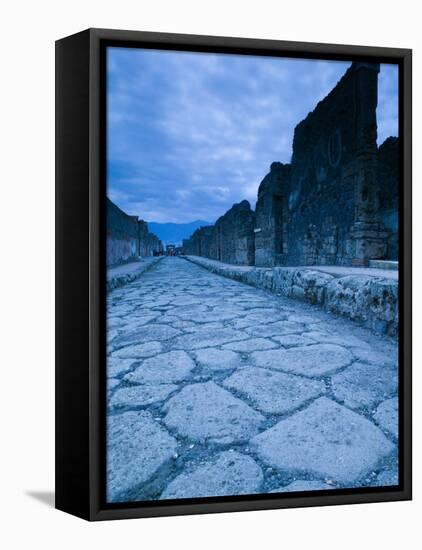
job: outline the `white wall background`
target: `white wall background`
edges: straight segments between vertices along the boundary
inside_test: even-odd
[[[1,328],[0,457],[0,544],[5,548],[55,548],[68,549],[96,547],[101,549],[150,548],[188,549],[287,548],[337,549],[417,547],[420,539],[421,495],[421,398],[420,349],[418,342],[422,303],[418,277],[421,259],[418,244],[422,234],[422,217],[417,214],[421,204],[420,125],[422,95],[421,68],[422,45],[417,3],[411,0],[372,2],[365,0],[342,2],[338,0],[261,0],[255,3],[244,0],[158,0],[146,2],[126,0],[16,1],[2,4],[0,114],[1,151],[0,174],[0,257],[2,261],[0,301]],[[100,27],[295,40],[414,48],[414,94],[415,314],[414,407],[415,439],[415,500],[411,502],[139,520],[90,524],[57,511],[29,494],[35,492],[47,493],[53,490],[54,328],[54,40],[89,27]]]

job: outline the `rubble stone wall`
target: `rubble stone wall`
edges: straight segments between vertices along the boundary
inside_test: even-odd
[[[219,218],[215,224],[212,234],[209,252],[209,257],[228,263],[246,265],[253,265],[255,260],[254,241],[255,215],[251,209],[249,202],[245,200],[237,204],[234,204],[232,208]]]
[[[111,200],[107,198],[106,207],[107,247],[106,260],[107,266],[120,264],[142,257],[149,257],[163,252],[163,247],[161,242],[156,235],[149,233],[147,222],[139,220],[137,216],[130,216],[114,204]]]
[[[272,266],[277,265],[282,262],[288,251],[287,244],[288,201],[290,170],[291,165],[274,162],[271,166],[270,173],[266,175],[259,187],[256,208],[255,245],[255,265],[260,266]]]
[[[381,220],[388,232],[389,232],[387,246],[387,258],[391,260],[398,260],[398,212],[399,208],[398,199],[400,187],[399,166],[399,142],[398,138],[388,137],[380,147],[378,151],[378,181],[379,207]]]
[[[377,129],[376,120],[378,64],[354,63],[348,70],[336,86],[295,129],[288,199],[288,218],[287,251],[280,263],[286,265],[365,265],[366,259],[385,258],[385,238],[378,214],[377,179]]]
[[[206,257],[233,264],[248,265],[253,265],[255,260],[254,240],[255,215],[250,206],[249,201],[243,201],[240,203],[236,204],[228,211],[216,221],[215,226],[205,226],[198,229],[194,232],[190,238],[183,241],[183,253],[187,254]]]
[[[379,64],[354,62],[329,94],[295,128],[291,164],[274,162],[259,186],[255,215],[246,200],[234,206],[217,220],[213,230],[205,234],[200,231],[184,242],[185,253],[206,257],[234,264],[265,266],[310,266],[315,265],[368,266],[370,260],[395,260],[398,256],[398,219],[399,159],[397,138],[388,138],[378,149],[376,112],[378,93]]]
[[[107,265],[112,265],[127,261],[136,258],[138,255],[138,218],[133,216],[129,216],[119,208],[111,201],[107,197],[107,209],[106,213],[107,219]]]

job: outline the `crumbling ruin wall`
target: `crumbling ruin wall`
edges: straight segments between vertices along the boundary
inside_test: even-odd
[[[156,256],[161,254],[164,252],[164,248],[160,240],[156,235],[152,233],[148,233],[147,238],[147,243],[146,247],[147,251],[147,256]]]
[[[200,256],[211,257],[211,249],[214,230],[214,226],[204,226],[195,230],[189,239],[183,240],[183,253],[186,254]]]
[[[385,227],[388,232],[387,251],[387,259],[392,260],[398,260],[398,242],[399,206],[398,202],[400,181],[399,172],[399,139],[394,137],[388,137],[379,148],[378,153],[378,182],[379,204],[380,218]]]
[[[107,222],[107,265],[114,265],[138,257],[138,218],[134,216],[129,216],[119,208],[111,201],[107,198],[106,210]]]
[[[159,254],[164,250],[161,242],[156,235],[149,233],[147,222],[139,220],[137,216],[131,216],[127,214],[114,204],[111,200],[107,198],[106,209],[107,241],[107,266],[114,265],[137,259],[139,256],[143,257],[147,257]]]
[[[386,258],[386,235],[378,214],[377,163],[377,127],[376,120],[378,64],[353,63],[336,86],[296,128],[294,135],[288,211],[287,251],[280,265],[366,265],[369,259]]]
[[[290,170],[290,165],[274,162],[271,166],[270,173],[266,175],[259,186],[255,217],[255,265],[260,266],[272,266],[279,265],[283,260],[283,255],[286,256],[287,252],[287,239],[288,201]]]
[[[259,186],[255,217],[255,228],[252,227],[254,215],[247,200],[239,203],[217,220],[207,245],[202,245],[202,233],[194,234],[184,248],[186,254],[206,257],[228,263],[269,267],[326,265],[367,266],[370,260],[397,259],[399,162],[398,138],[388,138],[378,150],[376,116],[379,64],[354,62],[332,90],[295,129],[291,164],[272,163],[270,170]]]
[[[148,234],[149,234],[147,221],[142,220],[138,220],[138,238],[139,248],[138,255],[142,257],[146,257],[151,255],[148,245]]]
[[[228,263],[244,265],[253,265],[255,256],[254,230],[255,224],[255,215],[248,201],[245,200],[235,205],[218,219],[212,231],[208,257]],[[206,254],[196,254],[199,255],[206,256]]]

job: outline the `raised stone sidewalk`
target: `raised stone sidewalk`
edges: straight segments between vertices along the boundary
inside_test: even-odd
[[[264,268],[226,264],[218,261],[196,256],[183,256],[187,260],[197,264],[217,274],[260,288],[272,291],[278,295],[300,300],[322,307],[329,312],[349,318],[362,324],[377,333],[396,336],[398,329],[398,271],[373,268],[360,268],[333,266],[309,267],[286,267]]]
[[[133,262],[113,267],[107,269],[107,292],[122,286],[137,279],[137,278],[163,258],[161,255],[157,257],[146,257]]]

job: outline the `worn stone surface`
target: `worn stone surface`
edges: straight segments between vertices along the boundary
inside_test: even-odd
[[[162,345],[160,342],[156,342],[152,341],[144,344],[140,344],[130,345],[116,350],[112,352],[110,357],[114,362],[120,364],[125,362],[121,360],[127,358],[134,360],[138,360],[153,356],[162,351]]]
[[[300,346],[311,345],[317,343],[317,342],[306,334],[307,335],[301,335],[292,334],[288,335],[284,335],[278,336],[279,335],[272,336],[272,340],[276,341],[285,348],[295,347]]]
[[[181,474],[170,483],[159,498],[163,499],[220,496],[225,496],[256,493],[260,491],[263,480],[262,470],[252,458],[234,451],[227,451],[219,454],[216,459],[204,463],[192,471]]]
[[[376,481],[376,485],[379,486],[387,486],[398,485],[399,483],[398,471],[397,468],[392,469],[384,470],[378,474]]]
[[[194,352],[194,356],[200,366],[209,369],[213,371],[217,371],[231,369],[238,367],[241,363],[241,359],[238,353],[233,352],[232,350],[209,348],[201,349]]]
[[[246,367],[237,371],[224,381],[224,386],[237,391],[252,402],[256,408],[265,413],[272,414],[280,414],[290,412],[304,404],[304,403],[321,395],[325,390],[325,384],[319,381],[307,379],[279,372],[274,372],[269,370],[256,367]]]
[[[209,441],[220,444],[238,443],[249,439],[258,432],[264,420],[263,416],[252,409],[241,400],[234,397],[227,391],[219,387],[213,382],[207,382],[187,386],[179,393],[168,401],[164,409],[167,413],[164,419],[165,424],[187,438],[204,442]]]
[[[186,349],[193,350],[201,348],[205,348],[235,341],[246,339],[248,336],[242,332],[229,328],[224,328],[210,329],[202,327],[192,334],[183,335],[177,338],[173,342],[173,347],[176,349]]]
[[[119,377],[125,374],[130,371],[132,367],[135,363],[135,359],[123,359],[116,357],[107,357],[107,376],[111,378]]]
[[[107,381],[107,389],[108,391],[112,390],[120,384],[120,380],[116,378],[108,378]]]
[[[334,485],[330,485],[322,481],[312,480],[297,480],[287,485],[280,487],[271,491],[271,493],[292,492],[306,491],[325,490],[335,489]]]
[[[333,372],[350,364],[353,360],[352,353],[345,348],[336,345],[326,344],[316,344],[303,347],[255,352],[251,356],[254,363],[259,366],[280,370],[306,376],[322,376]]]
[[[181,333],[180,331],[164,324],[159,324],[149,325],[140,327],[139,329],[123,334],[115,339],[116,347],[122,347],[132,345],[138,343],[167,340]]]
[[[351,483],[376,466],[379,461],[393,451],[394,446],[375,425],[365,418],[322,396],[303,410],[280,422],[273,427],[252,439],[251,446],[262,460],[273,467],[286,471],[309,472],[318,476],[329,477],[341,483]]]
[[[156,263],[163,258],[160,256],[154,257],[138,258],[134,261],[127,264],[123,264],[107,268],[107,291],[124,286],[134,281],[143,275],[147,271],[153,267]]]
[[[167,353],[157,355],[143,361],[141,365],[132,372],[125,376],[125,380],[137,384],[161,384],[177,382],[188,379],[195,365],[191,358],[183,351],[171,351]]]
[[[392,398],[385,401],[379,405],[374,415],[374,419],[381,428],[398,439],[398,398]]]
[[[145,411],[128,412],[108,417],[107,430],[107,496],[109,502],[124,501],[127,493],[136,492],[142,490],[142,486],[149,482],[157,481],[158,472],[170,464],[173,458],[177,445],[175,439],[156,423],[149,412]]]
[[[397,392],[398,381],[396,369],[381,366],[371,365],[356,362],[342,372],[337,374],[332,377],[331,382],[332,390],[336,398],[347,406],[354,409],[365,408],[370,409],[383,400],[389,397]]]
[[[289,334],[298,334],[303,332],[304,328],[303,324],[290,321],[279,321],[263,325],[250,327],[246,327],[245,331],[249,334],[257,334],[263,337],[267,337],[278,336]]]
[[[137,408],[141,407],[165,400],[168,396],[178,388],[176,384],[164,383],[162,384],[146,385],[121,388],[115,392],[109,401],[109,405],[111,409],[128,408]]]
[[[260,350],[272,349],[277,347],[277,344],[269,339],[261,338],[252,338],[245,341],[233,342],[222,346],[223,348],[240,352],[250,352]]]
[[[380,376],[379,392],[394,390],[397,355],[397,347],[393,340],[374,335],[368,330],[302,303],[216,275],[190,262],[176,258],[164,258],[141,278],[109,293],[107,299],[108,317],[117,333],[110,344],[107,361],[109,418],[116,426],[108,431],[108,449],[114,456],[112,464],[117,464],[112,490],[114,501],[156,499],[166,494],[167,487],[178,479],[177,487],[195,492],[198,485],[195,472],[203,467],[213,474],[219,452],[231,449],[250,460],[236,460],[232,470],[246,477],[255,461],[262,470],[262,482],[254,489],[252,484],[246,489],[243,483],[228,485],[227,492],[268,492],[276,488],[285,488],[295,481],[327,481],[329,486],[351,487],[376,486],[392,481],[397,473],[397,441],[375,416],[376,408],[356,408],[358,414],[337,405],[332,383],[334,377],[359,363],[385,372],[385,377]],[[291,444],[296,443],[299,457],[312,456],[313,452],[326,451],[325,474],[317,473],[305,464],[299,472],[274,466],[262,460],[250,441],[261,433],[278,448],[279,431],[270,432],[282,422],[295,419],[319,401],[322,392],[340,409],[331,415],[336,427],[324,433],[324,415],[318,414],[300,416],[289,440],[274,454],[291,458]],[[334,346],[334,351],[343,350],[353,358],[353,364],[331,371],[333,361],[338,362],[337,352],[317,353],[319,346]],[[363,465],[382,455],[369,474],[365,470],[360,477],[354,477],[354,465],[358,460],[357,442],[362,440]],[[344,470],[352,473],[346,482],[336,480],[338,449],[347,451],[348,462],[342,463]],[[381,451],[378,436],[364,439],[368,425],[388,440],[393,452],[385,456]],[[173,337],[167,331],[160,340],[143,341],[144,335],[157,336],[156,326],[172,328],[178,331]],[[262,337],[260,326],[276,325],[278,335]],[[131,343],[122,347],[114,344],[115,339],[131,333]],[[298,358],[307,348],[314,348],[305,368]],[[275,354],[259,366],[253,359],[256,354]],[[223,490],[225,473],[217,474],[215,490]],[[295,371],[281,370],[279,353]],[[293,327],[300,332],[282,335]],[[207,322],[206,313],[212,314],[213,322]],[[309,430],[310,416],[316,425]],[[284,353],[297,349],[297,356]],[[311,374],[315,367],[324,374]],[[236,313],[235,317],[230,316],[231,307]],[[185,487],[184,479],[192,480]],[[265,350],[266,345],[276,346]]]

